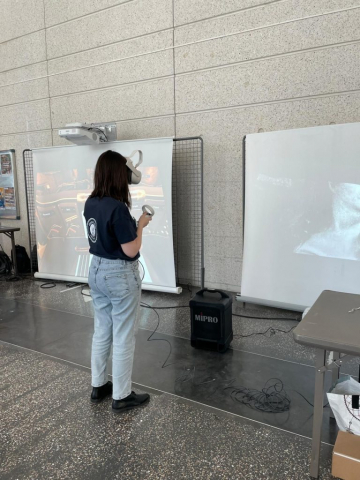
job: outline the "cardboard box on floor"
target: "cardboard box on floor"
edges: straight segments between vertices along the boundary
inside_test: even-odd
[[[360,436],[345,432],[339,431],[333,452],[332,471],[332,475],[343,480],[360,480]]]

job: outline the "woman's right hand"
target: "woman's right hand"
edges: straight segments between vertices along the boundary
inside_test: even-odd
[[[139,227],[144,228],[147,226],[152,219],[152,216],[147,214],[148,213],[143,213],[139,219],[138,224]]]

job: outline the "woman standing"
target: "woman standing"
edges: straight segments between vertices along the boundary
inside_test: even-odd
[[[95,314],[91,361],[92,379],[92,390],[91,399],[92,403],[99,403],[108,396],[113,395],[112,410],[118,413],[141,405],[150,399],[148,394],[137,394],[131,391],[131,380],[134,354],[138,312],[141,292],[141,282],[138,262],[143,230],[152,219],[144,213],[140,218],[137,226],[129,211],[131,205],[126,160],[121,154],[110,150],[100,155],[95,169],[94,182],[94,190],[86,202],[84,211],[91,253],[93,257],[90,268],[89,279]],[[107,365],[112,345],[113,347],[112,373],[113,383],[108,380]]]

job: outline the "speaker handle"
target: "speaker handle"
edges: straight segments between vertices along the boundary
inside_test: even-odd
[[[211,289],[205,288],[196,293],[198,294],[196,295],[204,296],[202,295],[206,292],[211,293],[218,293],[220,294],[222,298],[230,298],[229,295],[228,295],[222,291],[217,289]]]

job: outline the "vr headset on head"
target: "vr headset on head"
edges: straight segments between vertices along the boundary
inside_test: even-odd
[[[143,155],[142,151],[138,150],[134,150],[129,157],[125,157],[126,159],[126,165],[128,169],[128,180],[129,184],[139,184],[141,180],[142,175],[141,173],[137,168],[143,161]],[[138,161],[136,165],[133,164],[132,158],[137,152],[139,155],[139,157]]]

